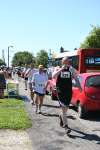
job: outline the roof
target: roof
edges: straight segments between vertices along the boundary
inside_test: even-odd
[[[77,50],[73,51],[64,52],[57,54],[58,55],[54,58],[62,58],[66,56],[68,56],[68,57],[77,55],[77,51],[79,50]]]

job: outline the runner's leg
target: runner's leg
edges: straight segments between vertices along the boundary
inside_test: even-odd
[[[41,108],[43,104],[43,100],[44,96],[39,96],[40,100],[39,107],[39,111],[41,114]]]
[[[62,106],[62,114],[63,126],[68,125],[67,116],[68,107]]]
[[[36,109],[36,114],[38,111],[39,99],[39,97],[36,93],[35,101]]]
[[[27,80],[25,78],[25,90],[27,90]]]

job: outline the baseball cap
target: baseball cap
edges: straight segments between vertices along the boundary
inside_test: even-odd
[[[43,65],[39,65],[38,67],[39,69],[43,69],[44,68]]]

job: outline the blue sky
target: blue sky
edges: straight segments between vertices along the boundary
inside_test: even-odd
[[[48,51],[51,49],[53,53],[54,51],[59,52],[60,47],[63,46],[65,50],[73,50],[76,46],[77,48],[81,45],[80,44],[85,38],[88,34],[91,29],[91,25],[100,25],[100,1],[98,0],[0,0],[0,55],[2,59],[2,49],[4,49],[5,54],[5,58],[7,58],[7,48],[10,44],[14,46],[14,48],[10,48],[10,61],[15,52],[20,51],[26,50],[33,53],[35,55],[39,50],[44,49]]]

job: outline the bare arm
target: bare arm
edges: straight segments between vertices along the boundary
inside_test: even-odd
[[[73,72],[72,70],[72,76],[75,80],[78,87],[79,87],[80,91],[82,91],[82,88],[78,78],[78,74],[76,69],[72,68]]]
[[[53,72],[52,74],[52,78],[57,78],[58,74],[59,75],[63,68],[61,68],[58,70]]]
[[[31,82],[32,83],[32,87],[36,86],[35,85],[35,74],[33,74]]]
[[[46,90],[49,84],[49,80],[48,80],[45,85],[45,88]]]

